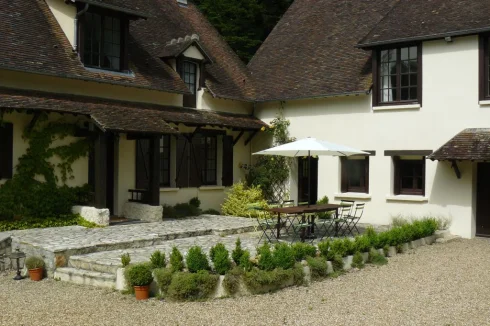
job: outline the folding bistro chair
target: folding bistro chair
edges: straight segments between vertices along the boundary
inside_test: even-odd
[[[277,220],[269,217],[266,211],[257,203],[255,203],[248,205],[249,215],[252,218],[252,212],[256,213],[257,226],[254,231],[261,231],[261,236],[258,242],[259,244],[264,237],[270,242],[277,239],[276,230],[277,232]]]
[[[313,214],[314,213],[308,213],[301,215],[297,215],[291,218],[292,222],[291,224],[291,228],[293,231],[292,237],[293,236],[292,242],[294,242],[299,237],[302,241],[306,240],[306,234],[309,228],[313,228],[314,224],[310,223],[309,221]],[[299,201],[298,206],[304,206],[308,205],[308,202],[300,202]],[[315,239],[313,238],[310,240],[312,241]]]
[[[355,208],[354,213],[346,217],[345,216],[346,223],[346,227],[347,231],[346,232],[351,235],[354,236],[353,231],[355,230],[358,234],[360,233],[357,227],[357,224],[362,216],[364,209],[365,203],[359,203],[361,204],[356,204]]]
[[[352,208],[354,204],[354,201],[346,200],[342,200],[340,204],[341,206],[338,211],[338,213],[333,220],[335,224],[334,227],[335,232],[335,236],[344,236],[347,231],[347,219],[350,215],[351,217]]]

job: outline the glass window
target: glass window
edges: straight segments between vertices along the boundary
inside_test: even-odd
[[[425,157],[420,159],[395,159],[395,168],[396,174],[395,179],[395,194],[418,195],[424,195],[425,191]]]
[[[83,49],[83,61],[86,66],[115,70],[121,70],[122,33],[121,28],[121,20],[117,18],[109,16],[105,16],[95,13],[88,12],[84,14],[83,32],[84,30]]]
[[[341,167],[342,171],[342,192],[351,192],[368,193],[369,191],[368,187],[369,181],[369,156],[361,159],[357,158],[343,158]]]
[[[184,61],[183,64],[182,71],[184,83],[187,85],[192,94],[196,94],[196,84],[197,70],[197,66],[194,62]]]
[[[418,84],[419,65],[418,46],[412,46],[410,47],[405,47],[383,50],[379,52],[378,76],[379,80],[378,85],[379,103],[408,102],[412,102],[417,101],[421,90]]]
[[[202,183],[205,185],[217,185],[217,136],[203,136],[202,139],[203,144],[202,149],[202,162],[201,166],[202,172]]]

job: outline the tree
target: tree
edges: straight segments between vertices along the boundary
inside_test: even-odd
[[[249,61],[280,19],[293,0],[194,0],[196,5],[223,37],[230,46],[245,63]]]

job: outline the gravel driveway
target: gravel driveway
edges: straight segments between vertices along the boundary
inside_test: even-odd
[[[36,283],[27,280],[16,283],[9,277],[0,276],[0,325],[182,325],[400,325],[490,325],[490,241],[481,239],[470,240],[462,240],[420,248],[413,252],[390,259],[389,265],[381,267],[369,267],[361,271],[351,272],[338,278],[315,283],[309,287],[291,288],[274,294],[197,303],[169,303],[153,299],[147,302],[136,302],[132,297],[109,291],[48,280]]]

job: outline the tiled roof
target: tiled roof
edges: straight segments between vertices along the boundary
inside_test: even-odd
[[[86,69],[73,51],[67,38],[44,0],[26,0],[22,1],[0,0],[0,69],[10,69],[77,79],[90,80],[165,91],[170,92],[189,93],[188,89],[175,71],[160,59],[164,45],[172,39],[187,35],[198,34],[200,38],[200,43],[214,62],[206,67],[206,83],[212,93],[219,97],[242,100],[253,100],[253,88],[249,78],[249,73],[244,65],[194,5],[190,4],[186,7],[179,6],[176,0],[151,0],[151,10],[149,19],[141,19],[131,22],[129,40],[130,68],[135,75],[116,74]],[[150,0],[89,0],[107,4],[116,4],[130,8],[145,8]]]
[[[490,161],[490,128],[471,128],[469,129],[465,129],[454,137],[428,157],[429,159],[442,161],[449,160],[481,160]]]
[[[354,48],[357,43],[390,9],[397,0],[296,0],[289,9],[250,62],[249,67],[256,81],[259,100],[280,100],[317,97],[350,93],[364,93],[370,90],[372,82],[370,53]]]
[[[190,109],[142,103],[118,101],[96,98],[22,90],[14,90],[0,87],[0,109],[35,110],[54,112],[77,114],[88,116],[98,123],[102,129],[124,132],[151,133],[175,133],[176,131],[168,123],[183,124],[193,126],[214,126],[225,127],[240,130],[257,130],[268,125],[253,116],[224,113],[213,111]]]
[[[389,14],[380,21],[359,43],[360,46],[372,46],[378,44],[384,44],[410,40],[431,39],[452,35],[466,35],[485,30],[490,30],[490,1],[486,0],[399,0],[398,3]]]
[[[91,4],[102,7],[119,11],[135,15],[141,17],[149,17],[151,9],[150,4],[151,0],[142,1],[122,0],[74,0],[76,1]]]

